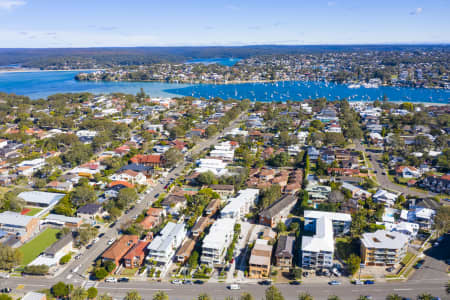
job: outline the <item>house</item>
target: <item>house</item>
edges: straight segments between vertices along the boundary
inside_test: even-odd
[[[46,294],[42,293],[32,292],[28,292],[20,299],[25,300],[47,300],[47,298]]]
[[[420,172],[417,168],[409,166],[400,166],[395,169],[395,171],[396,175],[405,178],[417,178],[421,177],[421,173]]]
[[[18,175],[28,176],[32,176],[35,172],[42,168],[46,163],[44,158],[38,158],[36,159],[23,161],[18,164],[17,165],[17,171]]]
[[[384,225],[386,230],[391,231],[399,232],[408,236],[409,236],[410,240],[414,239],[416,236],[420,228],[419,224],[410,222],[406,222],[402,221],[401,222],[395,223],[384,222],[383,225]]]
[[[415,207],[413,210],[408,213],[408,221],[416,223],[419,225],[420,229],[426,230],[430,230],[432,226],[433,222],[433,219],[436,213],[435,210],[429,208],[419,207]]]
[[[437,176],[433,175],[425,177],[424,179],[419,185],[432,191],[438,193],[443,193],[450,194],[450,174],[446,174],[448,175]]]
[[[202,254],[200,260],[202,264],[215,265],[222,265],[225,260],[226,250],[231,243],[234,235],[234,228],[236,221],[234,218],[223,218],[217,220],[210,228],[208,235],[205,236],[202,243]]]
[[[171,194],[165,198],[161,203],[161,206],[168,212],[176,215],[181,209],[185,207],[187,201],[185,196]]]
[[[270,241],[274,241],[276,237],[276,235],[275,231],[271,230],[273,229],[269,227],[264,227],[264,228],[259,238],[264,239]]]
[[[272,227],[276,226],[277,222],[284,222],[287,218],[291,210],[295,205],[298,199],[294,195],[286,194],[279,199],[267,208],[262,211],[259,215],[259,223],[265,225]]]
[[[42,221],[41,221],[43,225],[46,224],[57,226],[73,228],[79,228],[83,222],[83,219],[80,217],[70,217],[62,215],[54,214],[50,214]]]
[[[326,216],[323,216],[315,221],[315,232],[313,236],[308,236],[304,235],[302,238],[301,255],[302,262],[301,264],[303,269],[317,269],[330,268],[333,264],[334,244],[334,240],[332,220]]]
[[[77,210],[77,216],[85,220],[94,220],[98,217],[103,217],[104,213],[102,205],[98,204],[89,203],[81,207]]]
[[[180,246],[186,236],[186,229],[184,224],[180,223],[168,222],[164,228],[160,231],[159,235],[154,238],[147,248],[148,250],[148,254],[146,260],[154,263],[158,266],[165,267],[170,263],[176,251]]]
[[[23,215],[19,213],[9,211],[5,211],[0,213],[0,230],[1,230],[17,237],[17,239],[23,242],[27,240],[37,233],[39,229],[39,219],[35,217]]]
[[[207,217],[200,217],[195,224],[191,230],[192,234],[193,237],[196,238],[200,236],[204,231],[206,227],[210,224],[210,219]]]
[[[221,159],[203,158],[204,159],[200,159],[196,162],[198,166],[195,170],[195,172],[199,173],[212,172],[214,175],[219,176],[227,175],[228,174],[228,170],[226,168],[228,164],[222,160]]]
[[[73,185],[71,182],[67,182],[51,181],[46,186],[46,188],[56,190],[65,192],[69,192],[72,191],[73,187]]]
[[[143,263],[146,256],[146,250],[149,243],[148,241],[138,241],[126,254],[123,258],[123,263],[126,269],[127,268],[136,268],[140,267]]]
[[[42,255],[49,258],[55,258],[59,260],[62,257],[70,253],[73,249],[73,237],[71,232],[62,237],[54,243],[43,252]]]
[[[249,278],[262,278],[270,276],[271,257],[272,251],[272,246],[268,244],[267,240],[260,239],[256,239],[253,249],[252,249],[249,261]]]
[[[221,205],[221,200],[219,199],[214,199],[210,201],[204,211],[204,214],[207,216],[211,216],[215,214],[220,207]]]
[[[105,250],[101,256],[103,262],[107,261],[111,261],[118,267],[119,267],[125,254],[130,250],[137,244],[139,239],[137,235],[124,235],[112,244],[109,248]]]
[[[321,203],[327,200],[329,195],[331,191],[331,187],[327,186],[321,185],[315,182],[309,182],[305,190],[308,192],[309,199],[309,203],[313,205],[315,208]]]
[[[379,189],[372,197],[373,201],[379,203],[385,203],[383,204],[387,207],[392,207],[395,203],[396,199],[397,201],[398,196],[395,194],[382,189]]]
[[[115,174],[112,174],[112,175],[108,177],[113,181],[126,181],[131,183],[134,184],[146,185],[147,183],[147,179],[144,173],[138,172],[131,170],[124,170],[119,173]]]
[[[240,191],[237,197],[231,198],[228,203],[220,212],[221,218],[241,218],[245,216],[245,215],[249,213],[250,209],[256,202],[258,198],[259,194],[259,189],[252,189],[248,188]]]
[[[292,266],[294,255],[293,250],[294,252],[294,246],[295,238],[292,236],[285,235],[281,235],[278,240],[276,250],[274,255],[275,259],[275,265],[278,267],[284,268],[288,268],[292,267]]]
[[[222,199],[226,199],[230,197],[234,194],[234,186],[232,185],[227,185],[213,184],[208,187],[210,188],[215,192],[219,194],[219,195]]]
[[[143,166],[154,167],[162,167],[164,163],[163,156],[159,155],[142,155],[138,154],[140,155],[136,155],[130,159],[131,163],[145,165]]]
[[[407,235],[395,231],[391,232],[384,230],[378,230],[375,232],[363,234],[361,240],[361,257],[363,265],[382,266],[394,266],[401,262],[407,251],[409,239]]]
[[[188,238],[178,250],[175,255],[176,261],[180,263],[184,263],[188,260],[191,255],[191,254],[195,247],[196,241],[192,239]]]
[[[371,193],[366,191],[360,187],[356,186],[346,182],[345,181],[342,185],[342,189],[346,190],[350,192],[353,198],[367,199],[368,198],[372,195]]]
[[[156,216],[148,215],[150,216],[145,216],[144,219],[138,224],[145,230],[149,230],[159,225],[161,220],[159,217],[154,217]]]

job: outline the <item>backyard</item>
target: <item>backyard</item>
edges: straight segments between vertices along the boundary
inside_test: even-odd
[[[40,254],[47,248],[55,242],[57,241],[57,234],[61,231],[53,228],[48,228],[32,240],[19,248],[19,250],[23,255],[21,264],[26,265],[33,261]]]

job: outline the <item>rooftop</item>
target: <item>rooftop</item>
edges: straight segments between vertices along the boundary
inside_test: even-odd
[[[361,241],[366,248],[389,249],[401,249],[408,241],[408,236],[399,232],[391,232],[384,230],[377,230],[376,232],[370,233],[364,233],[361,239]]]

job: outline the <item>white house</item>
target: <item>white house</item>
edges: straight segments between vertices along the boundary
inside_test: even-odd
[[[132,170],[126,170],[122,172],[117,174],[113,174],[108,177],[113,181],[126,181],[130,182],[134,184],[146,185],[147,184],[147,180],[146,176],[142,173],[140,172],[136,172]]]
[[[398,196],[395,194],[382,189],[379,189],[372,197],[374,201],[379,203],[383,203],[386,205],[384,206],[390,207],[394,205],[396,200],[397,200]]]
[[[37,159],[22,161],[21,163],[17,164],[17,170],[19,175],[27,176],[31,176],[34,173],[40,169],[46,164],[45,159],[41,158],[37,158]]]
[[[245,215],[249,213],[250,209],[256,202],[258,198],[259,194],[259,189],[252,189],[248,188],[240,191],[238,196],[230,199],[228,203],[220,212],[222,218],[232,218],[236,219],[244,217]]]
[[[220,159],[211,159],[205,158],[207,159],[199,159],[197,162],[198,167],[195,170],[195,172],[202,173],[210,171],[216,176],[220,176],[228,174],[228,172],[226,168],[227,167],[227,163]]]

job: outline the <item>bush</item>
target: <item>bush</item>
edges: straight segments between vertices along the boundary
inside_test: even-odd
[[[71,260],[71,254],[66,254],[68,255],[64,255],[63,258],[62,256],[59,262],[62,266],[63,265],[67,263]]]
[[[49,267],[45,265],[30,265],[32,266],[28,266],[24,267],[23,273],[33,275],[44,275],[48,273]]]
[[[105,261],[103,265],[107,272],[109,273],[113,272],[116,268],[116,266],[114,262],[110,261]]]
[[[109,274],[107,270],[105,268],[101,267],[99,268],[97,268],[94,273],[95,273],[95,276],[97,280],[101,280],[105,279],[108,275]]]

